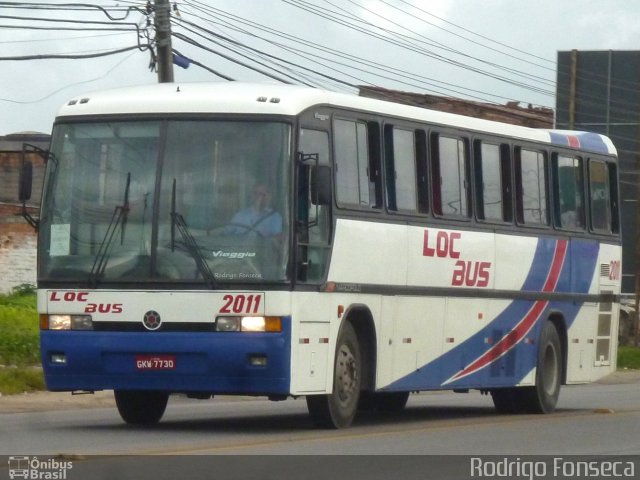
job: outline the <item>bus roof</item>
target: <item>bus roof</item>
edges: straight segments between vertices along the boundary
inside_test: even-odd
[[[386,115],[483,132],[577,148],[608,154],[616,154],[616,149],[608,137],[594,133],[571,131],[537,129],[507,124],[348,94],[338,93],[307,87],[277,84],[254,84],[238,82],[220,82],[216,83],[165,83],[123,88],[91,93],[73,98],[58,111],[58,118],[86,115],[125,115],[129,114],[228,113],[249,114],[296,115],[315,105],[327,105],[377,113]]]

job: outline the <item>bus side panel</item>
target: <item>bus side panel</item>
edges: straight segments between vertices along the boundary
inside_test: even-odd
[[[334,239],[334,243],[328,277],[328,281],[370,285],[403,286],[407,284],[407,265],[408,261],[407,236],[407,226],[342,219],[338,219]]]
[[[610,297],[604,301],[597,303],[586,304],[579,316],[571,326],[568,333],[568,354],[567,383],[582,383],[594,381],[616,370],[617,344],[617,337],[619,317],[619,304],[615,296],[620,295],[621,283],[621,250],[618,245],[602,244],[599,247],[597,264],[595,270],[591,289],[592,293],[604,294]]]
[[[434,360],[442,354],[442,341],[446,315],[446,299],[439,297],[385,297],[383,301],[387,306],[383,319],[383,329],[379,343],[379,350],[385,352],[384,356],[379,356],[378,373],[376,383],[379,388],[383,387],[395,380],[410,374],[418,370],[424,365]]]
[[[388,388],[394,390],[429,388],[434,385],[444,388],[485,388],[527,384],[531,382],[537,358],[539,332],[546,319],[559,311],[567,325],[571,326],[580,313],[583,303],[569,300],[557,300],[551,301],[542,297],[538,299],[518,299],[502,302],[495,300],[488,302],[476,299],[464,299],[452,298],[447,301],[447,324],[445,328],[445,344],[451,343],[440,357],[416,371],[392,383]],[[550,293],[560,291],[587,294],[593,282],[595,266],[597,262],[597,245],[592,242],[577,242],[572,245],[565,239],[541,238],[536,241],[533,259],[529,265],[529,271],[520,288],[524,292]],[[473,326],[484,314],[484,308],[488,311],[491,321],[479,328]],[[492,312],[489,305],[499,307]],[[455,335],[461,336],[459,342]]]

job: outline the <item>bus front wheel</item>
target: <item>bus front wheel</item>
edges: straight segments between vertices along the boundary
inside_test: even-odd
[[[327,395],[312,395],[306,397],[309,413],[315,425],[319,427],[336,429],[348,427],[352,422],[357,412],[360,393],[362,368],[360,348],[356,332],[350,323],[345,323],[338,337],[334,365],[334,380],[332,393]]]
[[[164,414],[167,405],[169,394],[164,392],[146,391],[136,391],[116,390],[114,393],[117,409],[121,417],[126,423],[136,425],[150,425],[158,423]]]

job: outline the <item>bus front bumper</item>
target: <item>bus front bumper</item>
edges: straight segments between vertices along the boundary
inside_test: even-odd
[[[290,322],[286,321],[282,333],[166,332],[41,331],[41,355],[47,389],[52,391],[140,390],[156,390],[180,393],[198,392],[216,394],[283,395],[290,392]]]

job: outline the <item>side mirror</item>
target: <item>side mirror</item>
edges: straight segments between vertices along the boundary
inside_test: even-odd
[[[26,160],[23,155],[22,163],[19,174],[19,201],[23,203],[30,200],[32,192],[33,176],[33,165],[30,160]]]
[[[331,181],[331,167],[324,165],[316,165],[311,167],[310,178],[310,184],[311,202],[315,205],[330,205],[332,196]]]
[[[33,163],[27,159],[27,153],[34,152],[40,154],[46,153],[42,150],[29,144],[23,144],[22,155],[22,159],[19,172],[19,190],[18,192],[19,200],[22,204],[22,209],[21,214],[28,224],[37,230],[39,225],[39,219],[33,217],[29,212],[26,205],[26,202],[31,199],[33,182]]]

